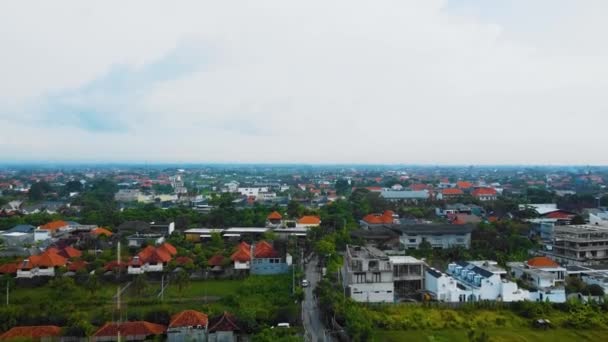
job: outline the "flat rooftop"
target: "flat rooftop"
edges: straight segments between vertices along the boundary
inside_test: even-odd
[[[424,262],[423,261],[418,259],[411,256],[389,256],[389,260],[390,260],[392,264],[424,264]]]
[[[377,248],[370,246],[352,246],[348,245],[348,252],[352,258],[363,259],[382,259],[389,260],[388,256],[382,251]]]

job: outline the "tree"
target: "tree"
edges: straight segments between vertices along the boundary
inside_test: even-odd
[[[81,182],[76,180],[71,180],[73,181],[69,181],[64,185],[63,192],[66,194],[68,194],[72,192],[81,192],[83,188]]]
[[[584,219],[581,215],[577,215],[575,216],[574,216],[571,222],[571,224],[576,225],[581,225],[586,223]]]
[[[287,209],[287,213],[289,217],[293,218],[297,218],[301,216],[303,212],[304,209],[301,204],[300,205],[297,201],[291,200],[288,204]]]
[[[141,274],[136,277],[131,286],[133,290],[137,296],[142,296],[148,288],[149,286],[146,278],[144,274]]]
[[[99,288],[100,283],[97,274],[89,274],[86,282],[85,283],[85,288],[90,291],[90,293],[94,296]]]
[[[351,187],[347,180],[345,179],[338,179],[335,185],[336,193],[339,195],[348,195],[351,189]]]
[[[190,278],[189,273],[184,270],[180,270],[177,274],[174,280],[174,282],[178,289],[178,292],[181,294],[183,290],[184,289],[189,286],[190,282]]]
[[[42,181],[32,184],[32,185],[29,190],[28,194],[28,198],[32,201],[39,201],[44,199],[46,193],[50,192],[51,190],[51,186],[46,182]]]

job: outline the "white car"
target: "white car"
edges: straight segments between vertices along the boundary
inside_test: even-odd
[[[305,279],[303,281],[302,279],[301,286],[304,287],[308,287],[309,285],[309,281]]]

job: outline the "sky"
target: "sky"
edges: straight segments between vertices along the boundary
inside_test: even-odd
[[[608,164],[608,133],[608,0],[491,0],[258,1],[29,1],[9,0],[0,2],[0,161],[73,162],[152,162],[480,164]]]

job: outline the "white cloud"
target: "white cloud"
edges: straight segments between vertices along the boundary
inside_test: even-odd
[[[516,1],[493,13],[486,2],[472,0],[454,7],[454,2],[421,0],[417,1],[275,1],[237,2],[185,1],[171,4],[158,1],[105,1],[94,6],[77,1],[41,2],[38,7],[15,1],[0,4],[0,68],[0,121],[7,129],[0,137],[0,158],[13,159],[156,161],[473,163],[608,163],[599,150],[608,140],[603,131],[608,121],[604,97],[608,88],[608,49],[602,38],[608,27],[604,20],[608,7],[604,2]],[[43,108],[57,94],[77,105],[69,118],[83,110],[102,111],[99,115],[122,123],[127,131],[98,131],[77,120],[71,125],[60,119],[55,127],[40,127],[40,122],[57,108]],[[107,72],[126,65],[128,89],[116,92]],[[198,57],[191,69],[179,72],[161,61],[172,59],[178,65],[184,54]],[[95,93],[82,91],[96,84]]]

